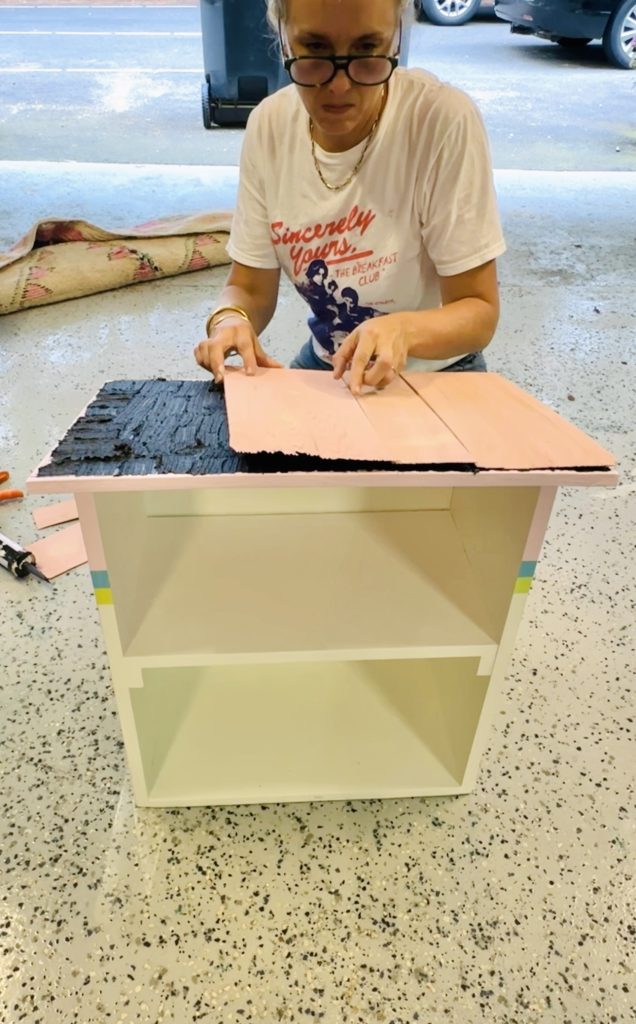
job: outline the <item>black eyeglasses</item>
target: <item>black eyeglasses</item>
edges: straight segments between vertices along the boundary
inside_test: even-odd
[[[321,57],[306,56],[286,58],[282,64],[295,84],[308,87],[318,87],[327,84],[333,80],[339,70],[343,70],[350,80],[356,84],[368,86],[378,85],[388,81],[399,62],[402,26],[400,21],[398,44],[395,55],[349,56],[340,56],[332,55]],[[282,52],[284,52],[280,23],[279,24],[279,38]]]

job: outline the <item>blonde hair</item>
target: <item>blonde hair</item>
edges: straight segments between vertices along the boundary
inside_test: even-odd
[[[276,31],[279,21],[284,22],[287,15],[287,5],[286,0],[267,0],[267,18],[272,28]],[[412,0],[394,0],[396,10],[399,16],[408,16],[412,11]]]

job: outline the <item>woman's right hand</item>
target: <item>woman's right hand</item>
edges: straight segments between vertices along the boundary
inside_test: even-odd
[[[194,350],[195,359],[199,365],[213,374],[215,382],[219,383],[223,380],[226,356],[238,354],[242,358],[245,371],[248,375],[253,375],[257,367],[280,368],[284,365],[268,356],[264,351],[257,336],[252,327],[242,316],[225,316],[217,325],[212,328],[210,336],[198,344]]]

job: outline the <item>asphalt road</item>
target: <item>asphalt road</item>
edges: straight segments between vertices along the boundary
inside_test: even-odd
[[[0,5],[0,160],[232,165],[238,162],[242,137],[241,129],[204,130],[199,101],[203,66],[199,6],[155,7],[128,5],[124,7],[30,7]],[[576,55],[566,54],[555,45],[529,37],[512,36],[507,25],[490,17],[453,29],[418,23],[412,31],[409,64],[424,67],[467,90],[480,105],[490,136],[496,168],[571,170],[636,170],[636,74],[607,67],[598,43]]]

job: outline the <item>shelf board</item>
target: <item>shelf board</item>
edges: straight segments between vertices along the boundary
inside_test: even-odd
[[[153,664],[185,664],[242,661],[399,658],[451,656],[493,656],[497,642],[489,625],[489,604],[482,594],[449,511],[410,511],[332,514],[185,517],[151,517],[140,530],[125,530],[125,509],[121,516],[103,516],[102,531],[123,654]]]
[[[453,659],[442,661],[345,663],[144,671],[144,687],[130,691],[140,744],[147,793],[142,803],[170,806],[204,804],[262,803],[332,799],[384,798],[466,792],[463,777],[489,680],[477,676],[475,659]]]
[[[490,642],[482,644],[427,645],[423,646],[346,648],[338,649],[245,651],[222,653],[205,650],[193,653],[145,654],[130,654],[130,647],[122,658],[126,663],[141,670],[149,668],[193,668],[201,666],[244,666],[265,664],[314,663],[318,662],[327,663],[352,660],[377,661],[387,660],[398,661],[425,660],[443,658],[477,658],[479,665],[478,675],[489,675],[499,647]]]

